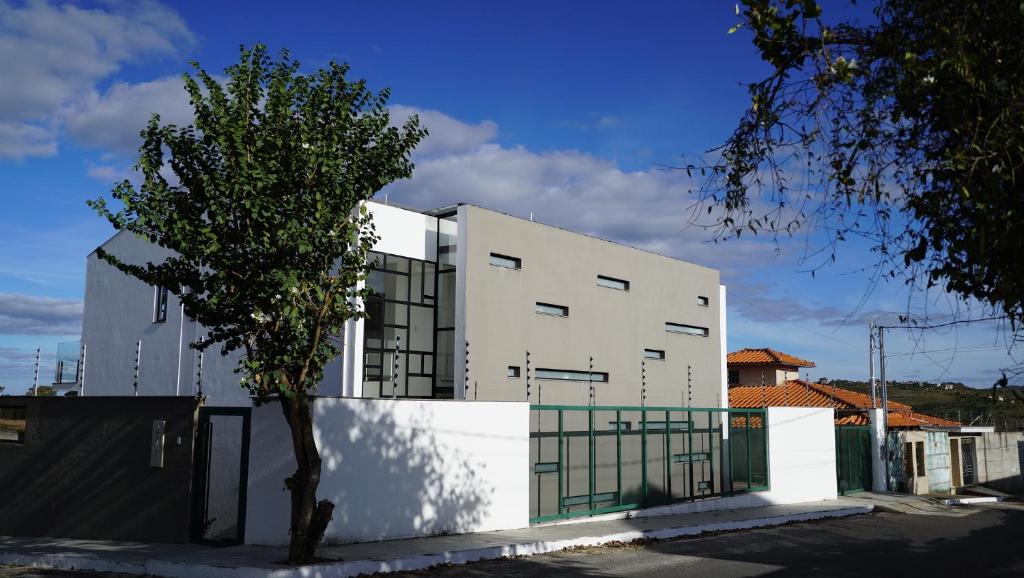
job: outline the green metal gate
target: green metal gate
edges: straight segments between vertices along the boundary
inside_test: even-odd
[[[559,519],[613,512],[769,489],[767,420],[765,409],[739,409],[668,407],[534,405],[531,409],[530,438],[531,467],[530,502],[530,523],[537,523]]]
[[[837,426],[835,430],[836,442],[836,462],[839,495],[844,495],[848,493],[871,490],[872,476],[871,467],[870,430],[869,426]]]

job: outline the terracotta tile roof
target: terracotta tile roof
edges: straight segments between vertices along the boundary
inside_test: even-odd
[[[776,364],[787,365],[799,367],[816,367],[815,363],[784,353],[768,348],[747,348],[734,352],[728,353],[727,358],[727,363],[737,365]]]
[[[836,410],[836,425],[868,425],[867,410],[871,408],[871,401],[868,395],[840,388],[811,383],[801,380],[791,380],[782,385],[754,386],[734,386],[729,389],[729,407],[748,408],[775,406],[802,407],[830,407]],[[909,405],[889,401],[889,427],[918,427],[930,425],[951,427],[961,425],[956,422],[915,412]]]

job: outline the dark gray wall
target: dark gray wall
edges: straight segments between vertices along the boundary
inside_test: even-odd
[[[182,397],[92,397],[70,398],[0,397],[0,406],[24,406],[28,411],[24,444],[0,443],[0,535],[66,537],[70,538],[184,543],[188,541],[193,445],[198,399]],[[153,420],[166,420],[164,468],[150,467],[150,445]]]

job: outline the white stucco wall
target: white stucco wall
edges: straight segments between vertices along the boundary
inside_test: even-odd
[[[834,418],[834,409],[828,408],[768,407],[770,482],[771,489],[766,497],[771,503],[784,504],[837,498],[837,485]]]
[[[337,505],[325,538],[328,544],[527,527],[529,490],[528,405],[523,402],[491,402],[318,398],[314,405],[316,439],[324,460],[319,495]],[[294,471],[289,432],[277,403],[253,409],[247,510],[246,543],[279,546],[287,543],[290,501],[282,481]]]

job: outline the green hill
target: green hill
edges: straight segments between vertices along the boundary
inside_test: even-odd
[[[912,406],[916,412],[959,421],[965,424],[996,426],[997,431],[1011,431],[1024,430],[1024,389],[1019,386],[1008,389],[993,390],[972,388],[960,383],[946,383],[941,385],[917,382],[889,382],[889,399]],[[867,382],[844,380],[827,380],[828,385],[868,394],[869,388]]]

